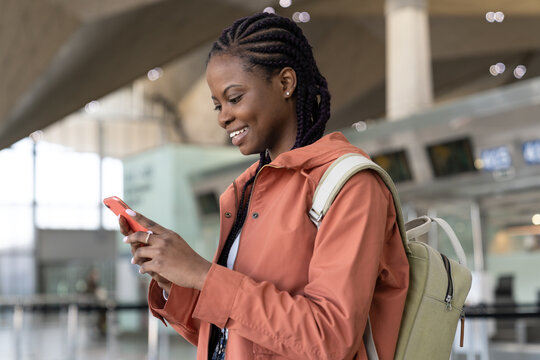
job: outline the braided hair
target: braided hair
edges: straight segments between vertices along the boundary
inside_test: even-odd
[[[266,72],[268,79],[285,67],[290,67],[294,69],[297,75],[296,102],[296,111],[298,123],[297,137],[293,149],[311,144],[322,137],[326,123],[330,116],[330,96],[326,80],[319,71],[313,56],[312,49],[300,28],[291,20],[274,14],[266,13],[260,13],[255,15],[239,19],[230,27],[224,30],[219,38],[214,44],[209,54],[209,59],[216,54],[227,54],[240,57],[248,64],[247,70],[256,67]],[[261,154],[261,160],[268,161],[265,154]]]

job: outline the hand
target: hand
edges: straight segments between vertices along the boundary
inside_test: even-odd
[[[163,289],[170,295],[170,291],[172,283],[168,280],[158,274],[151,272],[147,273],[157,282],[158,286]],[[118,218],[119,222],[120,230],[123,235],[130,235],[134,233],[129,224],[122,214]],[[131,252],[134,257],[136,251],[140,247],[145,244],[139,243],[131,243]],[[150,260],[151,259],[142,259],[142,261],[139,265],[143,262]]]
[[[163,227],[150,220],[138,213],[134,213],[133,218],[143,226],[153,232],[148,238],[148,243],[145,243],[147,238],[148,234],[144,232],[128,232],[124,241],[132,245],[133,255],[133,262],[140,265],[140,273],[156,274],[165,279],[179,286],[201,290],[211,265],[212,264],[198,254],[188,245],[184,239],[174,232]],[[144,243],[146,246],[139,246]]]

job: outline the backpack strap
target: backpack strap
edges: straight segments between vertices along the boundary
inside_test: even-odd
[[[314,193],[312,207],[309,212],[309,216],[312,222],[319,228],[321,222],[335,198],[345,183],[355,174],[364,170],[374,170],[384,182],[392,195],[396,213],[396,218],[405,251],[409,256],[411,252],[409,247],[399,199],[395,186],[392,180],[385,170],[375,163],[364,156],[356,153],[350,153],[342,156],[335,160],[322,177]],[[371,327],[371,322],[368,316],[363,338],[366,349],[367,356],[369,360],[379,360],[378,354],[375,345]]]
[[[421,236],[429,232],[433,223],[436,223],[446,234],[455,252],[459,263],[467,267],[467,259],[462,246],[451,226],[443,219],[435,217],[422,216],[410,221],[405,224],[406,233],[408,241],[414,241]]]
[[[402,212],[397,190],[392,180],[385,170],[378,165],[361,154],[355,153],[350,153],[342,156],[335,160],[332,164],[326,171],[320,181],[315,191],[313,198],[312,207],[309,212],[309,216],[311,220],[318,228],[324,216],[329,209],[335,198],[345,183],[355,174],[366,169],[375,171],[384,182],[392,195],[398,224],[404,248],[408,256],[411,252],[407,240]]]

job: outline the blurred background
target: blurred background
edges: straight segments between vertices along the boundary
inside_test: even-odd
[[[210,260],[217,244],[219,217],[218,196],[244,169],[259,158],[242,156],[218,125],[204,74],[207,55],[213,40],[237,18],[266,10],[295,20],[311,42],[320,70],[327,78],[332,96],[332,115],[326,131],[342,131],[352,143],[366,150],[396,181],[407,219],[424,214],[443,217],[452,225],[464,247],[474,276],[466,312],[465,347],[454,346],[452,359],[540,359],[540,276],[540,119],[540,2],[536,0],[368,0],[197,0],[0,0],[0,229],[0,341],[5,359],[195,359],[195,348],[147,314],[146,295],[149,278],[139,275],[128,248],[122,243],[115,216],[100,204],[104,196],[121,196],[130,206],[183,235],[193,248]],[[452,258],[454,254],[445,238],[433,230],[428,240]]]

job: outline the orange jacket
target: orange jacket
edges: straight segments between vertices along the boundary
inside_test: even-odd
[[[284,153],[262,168],[255,181],[247,215],[242,231],[234,271],[213,263],[201,292],[173,285],[167,303],[163,299],[161,290],[154,281],[150,284],[149,305],[155,317],[167,320],[173,328],[198,348],[197,360],[206,360],[210,323],[230,329],[226,357],[231,360],[258,359],[367,359],[362,337],[369,313],[376,347],[381,360],[393,358],[408,286],[408,264],[397,225],[392,197],[382,181],[368,170],[355,175],[346,183],[323,220],[318,231],[308,216],[314,191],[323,173],[334,160],[345,153],[362,152],[350,144],[341,133],[332,133],[311,145]],[[232,226],[243,185],[254,173],[258,164],[254,164],[235,180],[220,198],[221,218],[219,253]]]

